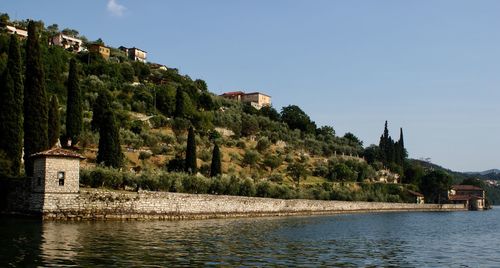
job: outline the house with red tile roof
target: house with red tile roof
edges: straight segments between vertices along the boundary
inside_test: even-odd
[[[235,91],[233,92],[227,92],[222,94],[221,96],[225,98],[245,103],[248,103],[257,109],[260,109],[265,106],[271,106],[271,96],[268,95],[263,93],[259,92],[246,93],[241,91]]]
[[[481,210],[485,209],[485,191],[481,187],[470,185],[453,185],[448,193],[448,199],[451,203],[458,204],[462,204],[470,210]]]

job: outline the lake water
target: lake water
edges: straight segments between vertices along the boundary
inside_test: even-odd
[[[0,267],[59,266],[84,266],[121,267],[154,266],[170,267],[175,266],[331,266],[364,267],[386,266],[409,267],[500,267],[500,206],[493,210],[481,212],[446,212],[384,213],[299,217],[283,217],[182,221],[114,222],[42,222],[34,220],[0,218]]]

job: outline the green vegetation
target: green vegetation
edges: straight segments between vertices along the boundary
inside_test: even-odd
[[[192,174],[197,172],[197,165],[196,161],[197,161],[196,147],[196,143],[194,131],[193,127],[190,127],[188,133],[187,144],[186,153],[185,168],[185,172],[191,173]]]
[[[6,68],[0,74],[0,107],[2,107],[0,110],[0,153],[6,161],[1,161],[6,164],[0,169],[0,173],[4,173],[5,175],[18,176],[20,172],[23,135],[23,89],[21,55],[17,36],[13,35],[10,38],[8,54],[8,59]]]
[[[82,130],[83,119],[82,110],[82,106],[81,101],[82,101],[79,83],[78,73],[76,60],[72,59],[70,62],[69,73],[67,83],[67,98],[66,121],[66,138],[71,139],[72,143],[77,144],[80,134]]]
[[[222,174],[222,168],[220,152],[219,147],[216,142],[214,145],[210,170],[210,177],[214,177],[218,176]]]
[[[82,182],[89,186],[122,189],[142,189],[271,197],[380,201],[411,201],[406,190],[422,191],[429,201],[440,202],[449,184],[447,175],[437,173],[423,163],[408,159],[401,128],[397,142],[390,136],[387,121],[378,145],[363,146],[363,142],[351,132],[339,137],[332,126],[319,126],[297,105],[284,106],[279,113],[274,107],[264,107],[258,110],[250,105],[226,99],[211,93],[205,81],[182,74],[176,68],[158,69],[152,64],[131,61],[118,49],[112,47],[109,61],[93,51],[77,53],[71,48],[66,50],[56,46],[48,46],[48,38],[59,31],[56,24],[44,28],[42,22],[25,21],[9,22],[8,17],[3,17],[6,23],[29,27],[30,38],[20,44],[15,36],[0,33],[1,106],[0,121],[0,167],[2,173],[18,175],[20,170],[23,112],[24,104],[24,137],[26,172],[29,176],[33,166],[28,156],[52,145],[61,134],[56,123],[64,127],[63,139],[71,139],[73,147],[88,158],[82,164]],[[103,41],[90,42],[71,29],[64,29],[69,34],[83,39],[86,45]],[[401,184],[387,184],[379,179],[386,175]],[[132,169],[136,173],[120,172],[112,168]],[[23,95],[23,72],[21,62],[25,63],[24,100]],[[458,184],[463,178],[449,172]],[[21,45],[27,48],[24,56],[19,49]],[[49,93],[52,98],[49,122]],[[55,112],[62,112],[58,121]],[[56,98],[60,101],[60,106],[55,103]]]
[[[123,155],[121,149],[119,134],[119,128],[116,121],[114,112],[112,110],[108,101],[107,94],[106,92],[102,92],[98,97],[102,100],[98,103],[103,106],[99,107],[100,110],[101,108],[102,114],[99,118],[98,128],[99,130],[99,142],[97,158],[97,162],[105,166],[117,168],[123,166]]]
[[[48,117],[48,131],[49,147],[51,147],[55,145],[59,139],[60,135],[60,123],[59,104],[57,96],[53,95],[51,99],[49,108]]]
[[[30,21],[28,25],[28,37],[26,45],[26,69],[24,89],[24,154],[25,172],[27,176],[33,176],[33,160],[29,157],[34,153],[48,149],[48,101],[45,89],[45,78],[42,60],[42,55],[41,46],[38,33],[37,25],[34,21]]]

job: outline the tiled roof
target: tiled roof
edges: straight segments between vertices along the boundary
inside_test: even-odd
[[[409,190],[407,191],[412,195],[420,197],[424,197],[424,195],[418,192],[413,191]]]
[[[258,94],[263,95],[268,97],[272,97],[271,96],[260,92],[250,92],[252,93],[247,93],[244,95],[254,95]]]
[[[466,201],[472,199],[483,199],[483,197],[472,195],[452,195],[448,197],[449,200],[454,201]]]
[[[74,158],[85,159],[85,157],[75,152],[68,150],[56,147],[51,149],[37,153],[31,155],[32,158],[43,157],[57,157],[70,158]]]
[[[222,96],[233,96],[244,95],[245,93],[241,91],[236,91],[232,92],[227,92],[222,94]]]
[[[451,188],[454,190],[471,190],[469,191],[475,190],[482,191],[483,189],[479,187],[471,185],[453,185]]]

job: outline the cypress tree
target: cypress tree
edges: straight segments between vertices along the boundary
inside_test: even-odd
[[[41,49],[35,21],[30,21],[28,25],[28,37],[26,45],[26,69],[24,93],[24,149],[25,171],[27,176],[33,176],[33,162],[30,156],[35,153],[48,149],[48,106],[45,86],[45,82],[43,66],[41,60]]]
[[[10,175],[18,176],[20,171],[23,142],[23,85],[21,59],[19,44],[17,37],[14,33],[10,38],[8,60],[6,68],[3,74],[1,74],[0,93],[0,151],[4,151],[5,157],[11,162],[10,169],[3,172]]]
[[[53,95],[51,99],[48,115],[48,129],[49,147],[53,147],[57,142],[59,140],[60,130],[60,122],[59,105],[58,100],[56,95]]]
[[[221,165],[221,159],[220,152],[219,148],[217,144],[215,144],[213,149],[211,166],[210,173],[210,177],[214,177],[219,175],[222,174]]]
[[[80,92],[78,73],[76,60],[72,59],[70,62],[69,73],[67,84],[67,100],[66,123],[66,136],[72,140],[72,144],[77,144],[82,128],[83,117],[82,113],[81,96],[81,90]]]
[[[111,97],[108,91],[104,90],[104,91],[100,92],[94,104],[93,105],[93,112],[91,124],[91,127],[93,131],[99,131],[101,125],[103,120],[103,116],[105,113],[105,111],[110,110]]]
[[[97,162],[105,166],[118,168],[122,166],[124,158],[121,150],[119,136],[119,127],[116,122],[114,113],[111,109],[107,109],[102,116],[102,123],[99,127],[99,132],[100,136],[99,141],[97,157]]]
[[[196,144],[194,130],[192,126],[189,128],[188,135],[186,152],[185,171],[189,173],[196,173],[197,171],[197,166],[196,159],[197,161],[196,150]]]
[[[398,143],[401,156],[401,162],[403,165],[404,161],[404,160],[408,155],[404,145],[403,129],[401,127],[400,129],[400,137]]]
[[[179,117],[185,117],[185,96],[183,90],[180,88],[178,88],[176,92],[176,97],[175,95],[176,101],[175,106],[174,117],[178,118]]]

